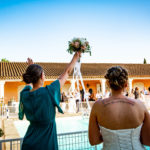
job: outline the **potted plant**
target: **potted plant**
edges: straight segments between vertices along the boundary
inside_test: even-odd
[[[3,130],[0,128],[0,136],[1,138],[4,134]]]

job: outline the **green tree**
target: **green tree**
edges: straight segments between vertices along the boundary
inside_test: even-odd
[[[143,64],[147,64],[147,62],[145,58],[144,59]]]
[[[3,58],[2,57],[1,62],[8,62],[10,61],[5,58]]]

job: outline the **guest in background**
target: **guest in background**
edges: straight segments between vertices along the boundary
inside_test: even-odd
[[[64,113],[65,111],[66,113],[66,103],[65,102],[67,101],[67,97],[64,91],[61,95],[61,100],[62,104],[61,102],[61,107]]]
[[[99,90],[96,94],[96,100],[102,99],[102,95]]]
[[[144,86],[143,92],[144,90],[144,95],[147,95],[148,93],[148,92]]]
[[[145,103],[145,98],[144,91],[140,91],[140,98],[143,103]]]
[[[88,90],[86,90],[85,96],[86,97],[84,98],[89,100],[90,92],[89,94]]]
[[[140,94],[139,89],[140,88],[136,87],[134,92],[134,96],[136,97],[133,98],[138,99],[140,98]]]
[[[134,98],[135,97],[134,94],[134,89],[132,89],[130,95],[129,93],[129,97]]]
[[[104,98],[106,98],[110,97],[111,94],[110,91],[106,90],[105,93]]]
[[[64,98],[65,94],[64,92],[62,93],[61,94],[61,102],[64,102]]]
[[[125,95],[126,96],[128,97],[129,95],[128,90]]]
[[[83,88],[80,92],[81,96],[82,103],[84,100],[84,91]]]
[[[67,101],[67,97],[64,91],[61,95],[61,102],[66,102]]]
[[[76,106],[76,113],[80,112],[79,111],[79,104],[81,97],[80,96],[80,92],[78,90],[75,92],[75,96]]]
[[[94,93],[91,93],[89,97],[89,101],[95,101],[94,97]]]
[[[150,86],[148,89],[148,95],[150,95]]]

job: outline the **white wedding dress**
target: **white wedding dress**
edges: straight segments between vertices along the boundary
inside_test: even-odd
[[[141,144],[140,139],[140,134],[142,125],[141,125],[136,128],[127,129],[113,130],[108,129],[101,126],[100,127],[103,139],[104,143],[103,141],[103,146],[102,150],[145,150],[144,146]]]

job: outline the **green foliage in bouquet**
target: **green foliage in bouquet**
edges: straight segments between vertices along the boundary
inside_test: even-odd
[[[73,40],[68,42],[69,44],[69,48],[66,50],[71,54],[73,54],[73,52],[79,52],[86,53],[90,53],[90,57],[91,55],[91,49],[89,43],[86,39],[87,38],[73,38]]]
[[[4,134],[3,130],[0,128],[0,136],[1,138]]]

